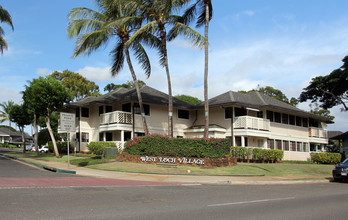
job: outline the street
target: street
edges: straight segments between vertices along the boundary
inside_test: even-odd
[[[85,180],[98,178],[81,177],[72,175],[53,173],[24,165],[0,157],[0,180],[6,178],[47,178],[53,181],[60,178],[69,178],[70,185],[35,187],[37,186],[17,187],[0,187],[0,219],[196,219],[320,219],[346,219],[348,215],[348,183],[333,183],[262,185],[159,185],[158,183],[132,184],[133,181],[117,184],[117,181],[112,184],[95,184],[79,186],[74,185],[74,178],[78,179],[85,178]]]

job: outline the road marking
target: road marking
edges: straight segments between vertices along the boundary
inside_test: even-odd
[[[272,201],[287,200],[295,199],[295,197],[287,197],[285,198],[280,198],[270,199],[256,200],[246,201],[238,202],[228,203],[216,204],[212,204],[208,205],[208,207],[212,207],[225,206],[231,205],[246,204],[253,203],[268,202]]]

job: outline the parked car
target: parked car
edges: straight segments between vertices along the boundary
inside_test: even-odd
[[[343,161],[343,162],[339,164],[334,166],[332,173],[335,182],[336,181],[340,181],[344,179],[348,179],[348,158]]]
[[[44,153],[48,152],[49,148],[48,150],[48,146],[41,146],[43,147],[39,148],[39,152]]]

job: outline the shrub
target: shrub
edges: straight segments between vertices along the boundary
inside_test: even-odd
[[[282,160],[285,153],[281,150],[265,149],[258,148],[240,147],[231,147],[231,156],[235,157],[239,159],[252,159],[256,160],[275,161]]]
[[[341,162],[341,154],[339,153],[310,153],[311,159],[311,160],[313,163],[324,164],[337,164]]]
[[[196,138],[192,139],[176,138],[169,138],[165,136],[157,134],[154,134],[146,136],[140,137],[132,140],[129,140],[126,144],[124,151],[132,155],[164,156],[183,157],[192,157],[215,158],[220,158],[225,156],[229,154],[230,148],[229,141],[225,139],[215,138]]]
[[[109,147],[116,147],[116,144],[113,142],[104,142],[98,141],[100,142],[91,142],[87,145],[89,152],[94,154],[97,155],[102,156],[100,157],[104,158],[106,152],[106,148]]]
[[[62,154],[67,154],[67,143],[69,142],[64,142],[58,141],[56,142],[57,146],[58,152]],[[53,148],[53,144],[51,141],[49,142],[48,143],[49,152],[54,152]],[[73,148],[70,141],[69,144],[69,150],[71,154],[73,152]]]

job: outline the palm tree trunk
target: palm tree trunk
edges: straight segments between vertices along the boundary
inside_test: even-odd
[[[46,117],[46,125],[50,135],[53,146],[54,152],[57,158],[61,157],[60,156],[57,148],[56,142],[52,129],[50,125],[50,117],[51,115],[48,109],[47,108],[48,113]]]
[[[208,93],[208,55],[209,43],[208,39],[209,21],[209,5],[207,1],[205,3],[206,14],[205,12],[205,59],[204,78],[204,102],[205,116],[204,133],[204,137],[207,138],[209,137],[209,112]]]
[[[166,33],[163,28],[160,30],[160,34],[162,43],[162,50],[164,58],[165,64],[166,73],[167,77],[168,85],[168,93],[169,97],[168,104],[168,135],[171,139],[173,136],[173,105],[172,92],[170,75],[168,61],[166,43]]]
[[[139,104],[140,108],[141,116],[142,119],[144,132],[146,136],[149,134],[149,133],[145,116],[145,114],[143,106],[142,98],[140,90],[135,73],[134,69],[132,65],[130,57],[128,48],[125,48],[126,57],[129,68],[130,69],[133,80],[136,90]],[[134,118],[133,119],[134,121]]]

